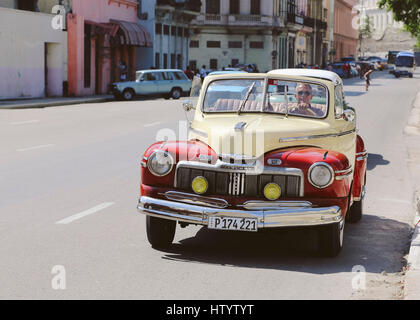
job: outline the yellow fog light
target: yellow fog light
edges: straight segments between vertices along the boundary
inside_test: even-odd
[[[207,191],[208,187],[208,183],[207,179],[201,176],[197,176],[199,177],[195,177],[192,182],[192,188],[195,193],[199,194],[203,194]]]
[[[281,188],[275,183],[268,183],[264,188],[264,193],[265,197],[269,200],[276,200],[280,197],[281,193]]]

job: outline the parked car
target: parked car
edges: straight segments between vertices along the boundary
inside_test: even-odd
[[[333,72],[307,69],[281,69],[267,73],[214,75],[205,79],[196,104],[184,102],[184,109],[196,113],[190,125],[188,139],[180,141],[157,141],[146,150],[141,160],[141,183],[138,210],[146,215],[146,229],[148,241],[155,248],[169,247],[174,239],[177,223],[182,227],[198,225],[217,230],[254,232],[289,227],[315,228],[319,234],[319,250],[325,256],[337,256],[342,247],[345,222],[358,222],[362,216],[365,191],[367,155],[363,140],[356,132],[355,112],[344,100],[342,79]]]
[[[344,72],[343,67],[345,63],[343,62],[336,62],[332,64],[332,71],[336,73],[336,74],[342,78],[346,78],[347,76]]]
[[[355,61],[355,58],[352,56],[347,56],[349,57],[345,57],[341,58],[341,62],[350,62]]]
[[[413,53],[409,52],[399,52],[396,57],[395,62],[395,69],[394,74],[397,79],[401,76],[407,76],[412,79],[416,65],[415,64],[415,58]]]
[[[191,88],[191,82],[182,70],[172,69],[162,69],[160,70],[142,70],[136,72],[136,81],[119,82],[112,84],[112,91],[116,99],[132,100],[136,95],[143,96],[162,96],[169,99],[169,98],[178,99],[183,96],[188,95]]]

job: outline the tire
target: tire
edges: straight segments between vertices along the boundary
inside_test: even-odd
[[[363,212],[363,199],[359,200],[361,201],[354,201],[353,205],[351,206],[347,215],[347,221],[351,223],[355,223],[359,222],[362,218]]]
[[[176,228],[176,221],[168,220],[154,217],[150,216],[146,216],[146,225],[147,237],[149,242],[153,248],[164,248],[169,247],[172,243],[175,234]]]
[[[182,90],[179,88],[173,88],[171,91],[170,95],[173,99],[177,100],[177,99],[181,98],[182,94]]]
[[[320,227],[318,231],[319,245],[319,252],[321,256],[326,257],[336,257],[340,253],[343,246],[343,240],[345,220],[342,220],[341,222],[328,225]]]
[[[133,99],[135,95],[134,91],[131,89],[125,89],[122,94],[122,98],[126,101],[130,101],[133,100]]]

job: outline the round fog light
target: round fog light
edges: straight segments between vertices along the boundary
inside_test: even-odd
[[[264,196],[269,200],[276,200],[280,197],[281,193],[281,188],[275,183],[268,183],[264,188]]]
[[[208,187],[208,183],[207,179],[201,176],[197,176],[199,177],[195,177],[192,182],[192,188],[195,193],[199,194],[203,194],[207,191]]]

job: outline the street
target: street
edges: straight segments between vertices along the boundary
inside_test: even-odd
[[[396,79],[388,73],[378,71],[373,74],[370,90],[365,92],[364,81],[356,78],[345,80],[345,93],[347,102],[356,109],[359,133],[365,141],[368,153],[367,193],[363,220],[357,224],[346,224],[343,252],[336,258],[328,259],[317,256],[316,233],[305,229],[255,233],[223,232],[192,226],[183,229],[178,226],[174,244],[169,250],[161,251],[151,248],[146,237],[145,216],[138,213],[136,207],[139,195],[140,161],[146,148],[156,141],[157,135],[168,134],[172,130],[178,134],[180,122],[186,124],[181,100],[137,100],[129,102],[116,101],[104,103],[21,110],[0,110],[0,134],[2,138],[0,152],[0,256],[0,299],[348,299],[400,299],[404,283],[404,272],[413,216],[413,192],[406,163],[407,153],[402,134],[420,82],[420,72],[416,73],[413,79],[403,78]]]

